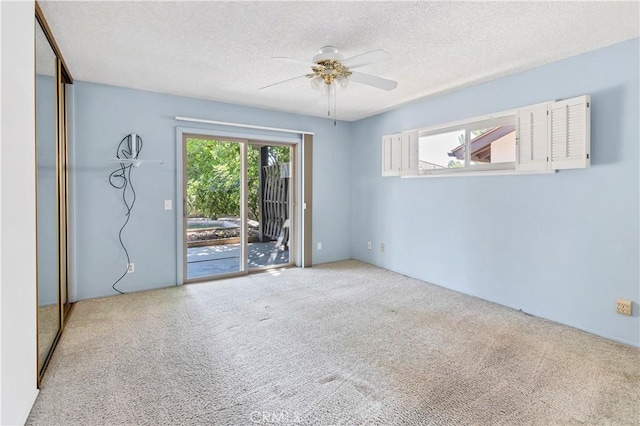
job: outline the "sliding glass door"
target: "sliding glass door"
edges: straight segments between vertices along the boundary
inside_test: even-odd
[[[185,176],[184,228],[186,244],[185,263],[186,281],[200,280],[220,276],[235,275],[246,271],[245,252],[246,220],[244,220],[246,208],[245,184],[246,164],[246,141],[228,140],[218,140],[203,136],[195,135],[184,140]]]
[[[295,232],[294,204],[295,186],[295,149],[292,145],[266,143],[254,141],[217,138],[204,135],[189,134],[183,136],[183,187],[184,201],[183,205],[184,283],[249,273],[249,271],[292,264],[293,243]]]
[[[292,247],[294,228],[293,205],[293,189],[295,185],[293,169],[293,147],[285,145],[277,145],[253,142],[249,145],[248,154],[248,207],[247,211],[248,233],[248,267],[252,270],[290,264],[292,260]]]

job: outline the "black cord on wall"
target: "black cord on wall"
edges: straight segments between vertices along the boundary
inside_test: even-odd
[[[128,251],[123,241],[122,236],[123,231],[129,222],[136,199],[136,195],[131,178],[131,169],[134,164],[130,162],[121,162],[118,169],[114,170],[109,176],[109,182],[112,187],[122,190],[122,198],[126,208],[126,219],[119,231],[118,236],[120,244],[126,256],[127,262],[124,273],[112,284],[112,288],[120,294],[125,294],[115,286],[126,276],[131,262]],[[124,137],[120,142],[117,148],[116,155],[116,159],[131,160],[136,160],[143,147],[143,141],[137,134],[131,134]],[[131,202],[128,201],[127,192],[127,188],[131,194]]]

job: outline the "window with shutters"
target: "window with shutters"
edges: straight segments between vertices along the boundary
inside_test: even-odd
[[[502,173],[532,172],[539,173],[565,169],[585,168],[590,166],[590,97],[587,95],[560,101],[552,101],[452,123],[383,136],[382,163],[383,176],[407,176],[457,174],[476,172],[490,174],[493,170]]]

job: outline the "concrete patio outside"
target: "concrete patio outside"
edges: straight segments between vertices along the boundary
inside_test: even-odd
[[[187,249],[187,279],[192,279],[236,272],[240,271],[241,260],[240,255],[240,244],[228,244],[224,245],[215,245],[199,247],[191,247]],[[248,265],[249,269],[261,268],[266,266],[288,264],[290,261],[289,251],[276,248],[276,241],[262,243],[256,242],[248,244]]]

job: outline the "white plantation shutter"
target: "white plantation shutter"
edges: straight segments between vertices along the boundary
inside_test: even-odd
[[[546,170],[548,162],[548,143],[547,118],[548,104],[545,103],[519,109],[517,113],[517,170],[523,171]]]
[[[392,143],[392,135],[385,135],[382,139],[382,176],[394,176],[391,173],[391,165]]]
[[[549,108],[549,130],[550,168],[555,169],[587,168],[590,164],[590,96],[585,96],[552,103]]]
[[[392,137],[392,155],[391,168],[395,171],[395,175],[399,177],[401,170],[401,134],[393,134]]]
[[[394,134],[392,135],[385,135],[382,139],[382,176],[399,176],[401,168],[401,134]]]
[[[401,133],[401,170],[400,175],[405,176],[418,175],[419,171],[419,146],[418,131],[409,131]]]

